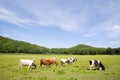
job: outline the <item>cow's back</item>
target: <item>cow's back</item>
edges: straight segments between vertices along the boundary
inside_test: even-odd
[[[30,60],[20,59],[20,63],[24,65],[30,65],[35,62],[32,60]]]

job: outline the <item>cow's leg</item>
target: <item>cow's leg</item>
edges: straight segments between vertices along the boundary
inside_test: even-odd
[[[90,65],[89,69],[92,70],[94,66],[95,65]]]
[[[21,69],[21,66],[23,65],[19,64],[18,69]]]
[[[56,67],[58,65],[57,61],[56,63],[55,61]]]
[[[18,69],[22,69],[22,64],[19,64]]]
[[[99,67],[95,68],[98,70],[99,70]]]
[[[42,66],[42,63],[40,63],[40,66]]]
[[[98,64],[96,67],[96,70],[99,70],[100,68],[100,66]]]
[[[61,65],[63,65],[63,62],[61,62]]]
[[[31,69],[31,66],[33,65],[28,65],[28,69],[32,70]]]
[[[18,67],[18,71],[20,68],[20,64]]]

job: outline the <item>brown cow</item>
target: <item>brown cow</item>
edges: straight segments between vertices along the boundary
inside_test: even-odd
[[[49,66],[55,64],[56,64],[57,67],[58,64],[56,60],[56,58],[49,58],[47,59],[41,59],[40,62],[40,66],[45,65]]]

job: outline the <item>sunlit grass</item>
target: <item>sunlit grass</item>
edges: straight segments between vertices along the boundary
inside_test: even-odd
[[[0,54],[0,80],[119,80],[120,78],[120,56],[118,55],[48,55],[30,54]],[[89,67],[89,63],[87,62],[91,59],[98,59],[102,61],[106,68],[106,71],[91,71],[85,69]],[[32,70],[27,69],[27,67],[23,67],[23,69],[19,70],[18,69],[19,61],[21,58],[26,59],[32,59],[34,58],[36,60],[37,68],[38,69]],[[58,66],[54,66],[54,65],[50,67],[43,66],[41,67],[38,65],[40,64],[39,60],[42,58],[48,58],[50,57],[56,57],[59,64]],[[68,58],[70,57],[74,57],[78,59],[78,61],[74,63],[69,65],[63,66],[60,65],[60,58]]]

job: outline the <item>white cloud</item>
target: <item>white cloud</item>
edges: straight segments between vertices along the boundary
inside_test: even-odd
[[[72,4],[69,2],[67,2],[63,4],[63,2],[61,3],[58,1],[48,1],[50,0],[44,1],[38,0],[34,1],[30,0],[18,0],[14,2],[15,3],[9,2],[10,3],[16,5],[12,7],[14,7],[16,6],[33,15],[28,17],[33,18],[31,19],[23,18],[28,14],[24,13],[26,15],[22,15],[24,17],[20,17],[16,14],[21,15],[17,12],[18,13],[14,13],[17,11],[10,11],[8,7],[8,9],[4,8],[0,10],[2,14],[0,15],[0,19],[6,21],[16,24],[25,28],[31,28],[27,26],[34,25],[41,26],[48,26],[46,27],[52,26],[60,28],[63,30],[67,31],[74,32],[78,31],[81,32],[90,26],[91,28],[92,26],[92,30],[90,30],[89,34],[84,35],[87,37],[90,37],[94,35],[92,34],[96,34],[94,36],[98,33],[105,31],[104,29],[109,26],[112,26],[119,23],[120,19],[119,10],[120,8],[119,3],[118,3],[115,1],[110,1],[107,3],[102,4],[102,6],[98,3],[93,5],[89,4],[87,6],[87,2],[82,1],[78,2],[77,1],[73,1]],[[91,24],[92,19],[94,22],[94,18],[96,19],[97,16],[99,22],[100,17],[102,21],[94,26],[89,25],[89,23]],[[109,15],[107,19],[106,16],[108,15]],[[100,1],[95,1],[98,2]],[[102,0],[101,2],[103,2]]]
[[[119,12],[120,10],[120,1],[118,0],[112,0],[106,1],[108,0],[105,1],[102,0],[98,1],[93,1],[94,5],[94,8],[98,9],[97,10],[100,14],[100,15],[104,17],[105,16],[110,16],[114,14]]]
[[[44,1],[35,1],[29,0],[29,4],[27,0],[25,1],[19,0],[21,1],[17,1],[13,4],[17,4],[20,8],[21,7],[32,14],[34,17],[31,21],[36,24],[39,25],[47,26],[51,26],[51,25],[62,29],[63,30],[72,32],[79,31],[84,27],[87,20],[86,15],[84,12],[80,13],[75,13],[71,11],[74,11],[74,9],[78,9],[79,7],[79,6],[75,8],[73,8],[70,6],[64,5],[64,8],[62,5],[64,4],[56,3],[58,2]]]
[[[95,26],[94,26],[87,32],[90,34],[94,34],[94,36],[98,36],[99,35],[113,38],[117,38],[120,37],[120,17],[119,12],[113,15],[108,19],[107,19],[104,21],[103,21]]]
[[[99,36],[97,35],[102,36],[106,36],[108,39],[108,37],[111,38],[119,38],[120,36],[120,28],[119,30],[120,22],[120,5],[119,1],[109,0],[111,1],[104,1],[104,4],[102,0],[100,1],[96,1],[92,2],[95,4],[93,6],[98,13],[100,15],[96,18],[99,18],[96,20],[99,20],[99,23],[98,23],[94,26],[91,27],[88,32],[89,34],[84,35],[87,37],[91,37],[92,35],[95,36]]]
[[[115,25],[115,26],[109,28],[109,30],[115,31],[118,30],[120,31],[120,26],[119,25]]]
[[[108,37],[117,38],[115,37],[120,37],[120,26],[118,25],[117,25],[107,28],[107,33]]]
[[[1,7],[0,8],[0,20],[2,20],[6,22],[12,23],[18,25],[20,27],[22,27],[26,29],[31,29],[25,25],[27,25],[29,24],[29,23],[27,19],[23,19],[17,16],[16,14],[9,10],[5,8]]]
[[[92,34],[88,33],[90,34],[86,34],[83,36],[88,37],[93,37],[95,35],[93,34]]]

